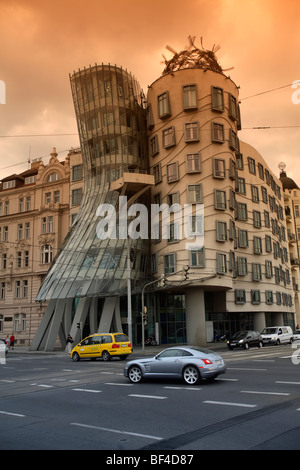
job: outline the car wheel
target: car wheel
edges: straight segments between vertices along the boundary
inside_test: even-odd
[[[134,365],[132,366],[131,366],[128,372],[128,376],[131,382],[136,383],[138,383],[142,380],[142,376],[143,378],[142,372],[139,366]]]
[[[104,350],[106,351],[103,351],[102,356],[103,361],[107,361],[106,362],[110,360],[111,357],[108,351]]]
[[[80,357],[78,353],[76,352],[74,352],[72,356],[72,360],[75,362],[76,362],[80,361]]]
[[[244,349],[248,350],[249,348],[249,343],[245,343],[244,345]]]
[[[189,385],[196,385],[200,378],[200,374],[196,367],[192,366],[186,366],[183,372],[183,378],[186,384],[187,383]]]

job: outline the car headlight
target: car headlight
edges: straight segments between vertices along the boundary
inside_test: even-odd
[[[238,341],[240,342],[238,343],[243,343],[243,339],[242,339]]]

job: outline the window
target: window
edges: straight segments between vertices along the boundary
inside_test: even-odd
[[[48,182],[52,182],[57,181],[61,179],[61,176],[57,173],[52,173],[48,176],[47,181]]]
[[[150,155],[153,157],[159,153],[159,150],[158,137],[159,136],[155,135],[154,136],[150,138]]]
[[[169,96],[168,92],[165,92],[158,96],[158,114],[159,118],[164,118],[170,116],[171,112],[170,107]]]
[[[236,121],[238,116],[237,107],[237,103],[236,99],[233,95],[229,94],[229,117],[234,120]]]
[[[236,289],[235,292],[235,303],[238,304],[242,304],[246,302],[246,294],[245,290],[240,289]]]
[[[17,233],[17,239],[20,240],[23,238],[23,224],[18,224]]]
[[[170,223],[169,225],[168,223],[167,229],[168,239],[168,243],[171,243],[176,242],[179,240],[178,235],[178,224],[176,223]]]
[[[237,184],[238,182],[237,189],[238,193],[246,195],[246,189],[245,178],[238,177]]]
[[[188,185],[187,190],[187,202],[190,203],[202,203],[202,184],[197,184],[195,185]]]
[[[21,296],[21,281],[19,280],[15,282],[15,296],[16,298],[20,298]],[[19,329],[15,327],[15,330],[17,330]]]
[[[193,84],[194,85],[189,85],[183,86],[183,106],[185,110],[189,109],[193,109],[197,108],[197,86]]]
[[[241,202],[237,203],[237,219],[240,220],[244,221],[248,220],[247,205],[246,203],[239,203]]]
[[[251,290],[251,303],[254,304],[260,304],[261,300],[259,299],[261,299],[260,294],[260,290]]]
[[[203,215],[199,214],[200,215],[193,215],[189,217],[188,229],[188,233],[189,237],[195,236],[204,235],[204,219]]]
[[[260,163],[258,163],[258,170],[260,179],[264,180],[264,168],[262,164]]]
[[[172,182],[177,181],[179,177],[178,174],[178,162],[174,162],[167,165],[166,169],[167,173],[167,181],[168,183]]]
[[[253,226],[257,228],[261,228],[261,213],[258,211],[253,211]]]
[[[254,281],[258,281],[262,280],[261,265],[262,264],[256,263],[252,263],[252,280]]]
[[[272,262],[267,260],[266,259],[265,266],[265,274],[266,278],[271,278],[273,277],[273,273]]]
[[[205,252],[204,247],[201,247],[201,248],[193,250],[191,250],[190,255],[190,260],[191,266],[205,267]]]
[[[1,282],[0,287],[0,299],[3,300],[5,299],[5,290],[6,284],[5,282]],[[2,328],[0,328],[0,331],[2,331]]]
[[[237,257],[237,272],[239,276],[243,276],[247,274],[248,272],[247,262],[247,258],[245,257]]]
[[[79,205],[81,203],[82,195],[82,188],[72,189],[72,205]]]
[[[3,253],[2,256],[2,262],[1,267],[2,269],[6,269],[7,265],[7,253]]]
[[[23,252],[17,252],[17,256],[16,261],[17,267],[19,268],[21,267],[22,253]]]
[[[254,254],[262,254],[262,239],[259,237],[254,236],[253,239],[253,248]]]
[[[156,165],[154,165],[152,170],[153,172],[155,184],[156,184],[162,181],[161,167],[160,163]]]
[[[215,190],[215,209],[221,210],[225,210],[226,208],[226,192],[221,190]]]
[[[171,206],[174,204],[179,204],[179,192],[175,192],[175,193],[168,194],[167,197],[167,203],[170,207]]]
[[[60,202],[60,192],[61,191],[57,190],[55,191],[54,192],[54,203],[56,203]]]
[[[213,177],[217,178],[221,178],[224,179],[226,175],[225,174],[225,160],[221,159],[213,158]]]
[[[224,128],[223,124],[215,123],[213,121],[212,126],[212,140],[213,142],[224,143]]]
[[[200,137],[198,136],[200,135],[199,130],[199,123],[197,122],[191,122],[189,123],[185,123],[185,142],[188,142],[199,141]]]
[[[271,253],[272,251],[272,241],[271,236],[267,235],[265,237],[265,248],[266,252],[267,252]]]
[[[226,254],[221,253],[217,253],[216,263],[217,265],[217,273],[220,274],[225,274],[227,271],[227,261]]]
[[[54,231],[54,227],[53,222],[54,224],[53,220],[53,216],[49,216],[48,219],[48,233],[53,233]]]
[[[16,185],[16,180],[10,180],[12,181],[7,181],[3,183],[3,189],[7,189],[14,188]]]
[[[224,111],[224,96],[223,89],[221,88],[212,86],[212,110],[222,112]]]
[[[47,204],[51,203],[51,192],[47,192],[46,194],[45,192],[45,204]]]
[[[25,225],[25,238],[30,238],[30,222],[26,222]]]
[[[9,200],[6,200],[5,203],[4,215],[9,215],[9,212],[10,204]]]
[[[42,248],[42,264],[47,264],[52,262],[52,247],[49,245],[44,245]]]
[[[268,290],[266,291],[265,292],[265,296],[266,304],[273,304],[273,292]]]
[[[31,196],[27,196],[26,199],[26,206],[25,210],[28,211],[32,210],[31,209]]]
[[[199,153],[196,153],[192,154],[187,154],[186,159],[186,172],[188,173],[192,173],[201,172],[201,162],[200,155]]]
[[[167,274],[175,273],[176,269],[175,262],[175,253],[169,253],[171,254],[164,255],[164,273]]]
[[[243,158],[243,154],[238,153],[237,155],[236,153],[236,168],[240,170],[243,170],[244,169]]]
[[[174,126],[170,127],[170,128],[163,130],[162,134],[163,136],[163,147],[166,148],[170,147],[175,145],[175,130]]]
[[[277,305],[281,305],[282,300],[281,297],[281,292],[277,291],[276,292],[276,301]]]
[[[252,201],[258,203],[259,203],[259,188],[256,186],[252,185],[251,187],[252,191]]]
[[[8,241],[8,226],[4,226],[3,229],[3,241]]]
[[[268,202],[267,190],[263,185],[261,188],[262,198],[263,202],[267,204]]]
[[[82,168],[83,168],[82,164],[78,164],[80,165],[76,165],[72,166],[72,180],[74,181],[81,180],[83,175],[82,174]]]
[[[220,221],[216,221],[216,241],[225,242],[227,239],[227,223],[225,222]]]
[[[20,198],[19,199],[19,212],[23,212],[24,210],[24,198],[22,197]]]
[[[237,136],[236,132],[234,132],[231,128],[229,131],[229,147],[233,150],[238,150],[239,145]]]
[[[265,225],[266,227],[270,227],[270,218],[269,213],[268,211],[264,211],[264,215]]]
[[[248,156],[248,161],[249,171],[250,173],[255,175],[256,173],[256,169],[255,160],[253,158],[249,157]]]
[[[152,273],[156,273],[157,271],[158,260],[157,262],[158,254],[156,253],[151,255],[151,271]]]

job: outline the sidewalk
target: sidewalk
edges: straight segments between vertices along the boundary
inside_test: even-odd
[[[166,344],[162,345],[150,346],[145,346],[144,351],[142,346],[138,345],[133,347],[133,354],[149,356],[153,356],[159,353],[163,350],[170,347],[181,346],[186,346],[183,344],[178,345],[174,344]],[[9,349],[7,355],[20,354],[28,354],[26,353],[35,354],[62,355],[67,355],[66,351],[59,349],[54,349],[54,351],[30,351],[28,346],[21,346],[15,345],[14,349]],[[223,350],[227,350],[227,344],[223,342],[224,343],[208,343],[205,347],[213,351],[221,352]]]

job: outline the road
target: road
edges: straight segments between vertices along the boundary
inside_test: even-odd
[[[123,375],[124,361],[114,359],[109,362],[95,361],[81,361],[75,364],[64,354],[9,353],[5,366],[0,364],[0,449],[37,450],[85,450],[128,451],[147,450],[154,455],[163,451],[173,455],[194,450],[249,449],[300,449],[300,365],[292,357],[300,348],[300,343],[297,350],[289,345],[257,348],[246,351],[219,351],[228,366],[227,373],[211,383],[201,383],[196,386],[186,386],[180,381],[155,381],[132,384]]]

